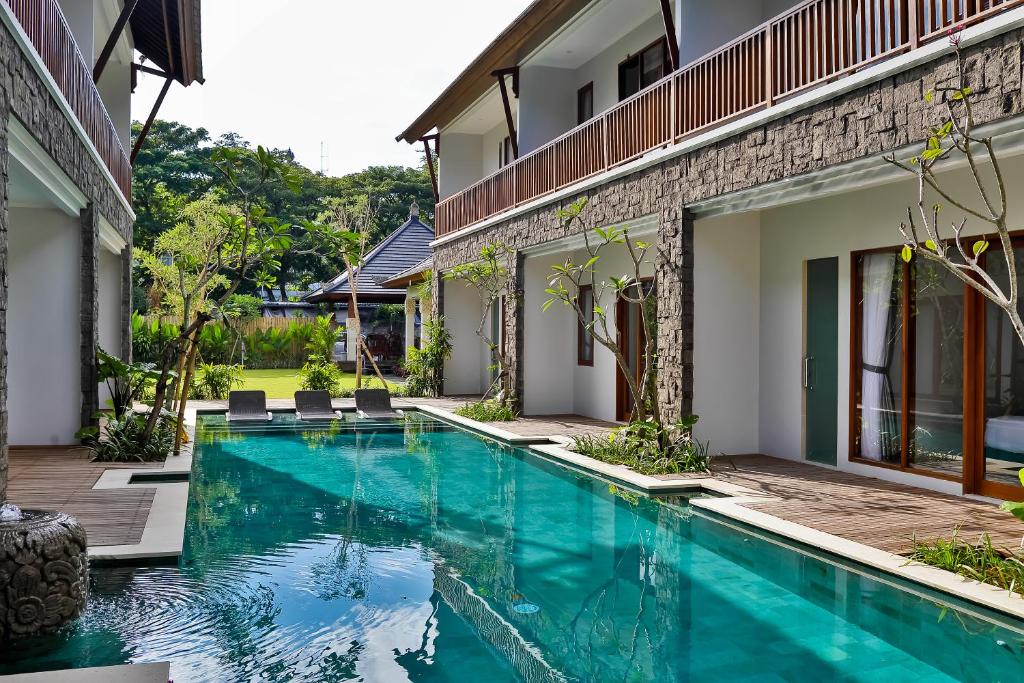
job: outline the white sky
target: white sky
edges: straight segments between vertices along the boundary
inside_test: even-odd
[[[293,149],[299,162],[316,171],[321,168],[321,142],[325,143],[328,155],[326,171],[337,176],[373,165],[397,164],[415,165],[421,148],[393,140],[491,40],[529,4],[529,0],[209,0],[203,1],[203,55],[206,83],[183,89],[178,83],[171,87],[158,117],[208,129],[213,137],[233,130],[254,144]],[[133,118],[144,121],[160,88],[160,79],[142,74],[133,101]]]

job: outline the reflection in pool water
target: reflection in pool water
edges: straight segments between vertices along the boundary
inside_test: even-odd
[[[771,538],[694,511],[683,500],[655,501],[422,418],[411,417],[409,423],[356,431],[350,423],[303,431],[289,422],[229,431],[220,420],[208,420],[200,435],[190,496],[186,552],[180,568],[94,569],[91,605],[83,621],[58,636],[20,643],[0,653],[0,672],[171,660],[174,681],[394,681],[598,680],[603,681],[823,681],[1021,681],[1024,668],[1024,632],[1019,625],[917,588],[912,591],[793,548]]]

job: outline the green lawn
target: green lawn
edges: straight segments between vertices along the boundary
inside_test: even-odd
[[[268,399],[288,399],[293,398],[295,392],[301,389],[298,369],[272,369],[256,370],[246,369],[244,373],[244,385],[240,389],[249,390],[264,390]],[[355,385],[355,374],[344,373],[341,386],[345,389],[353,389]],[[371,372],[370,376],[364,375],[364,387],[368,377],[372,377],[379,386]]]

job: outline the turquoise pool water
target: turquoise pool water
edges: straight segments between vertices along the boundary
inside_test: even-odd
[[[201,428],[190,496],[185,555],[180,567],[95,569],[88,613],[79,623],[54,637],[16,643],[0,652],[0,673],[170,659],[174,681],[608,681],[1024,681],[1024,628],[992,613],[791,547],[781,541],[697,511],[681,499],[654,502],[532,456],[419,417],[402,426],[357,431],[350,425],[305,431],[280,418],[271,428],[228,429],[220,419],[207,419]]]

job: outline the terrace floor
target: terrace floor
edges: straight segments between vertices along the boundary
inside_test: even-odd
[[[9,471],[8,498],[22,508],[58,510],[75,516],[86,529],[90,546],[133,544],[140,543],[155,495],[155,489],[147,488],[115,489],[92,489],[106,469],[161,467],[160,463],[132,463],[118,464],[90,462],[86,449],[71,447],[35,448],[11,447],[9,451]]]
[[[991,503],[943,494],[794,461],[758,455],[716,457],[711,476],[771,496],[776,500],[747,504],[751,508],[793,522],[889,552],[907,553],[914,538],[948,537],[958,524],[964,539],[973,542],[983,532],[989,532],[997,545],[1016,549],[1024,532],[1024,525]],[[12,501],[25,508],[58,509],[77,516],[87,529],[91,545],[118,545],[139,543],[156,490],[144,488],[92,490],[104,469],[146,467],[137,463],[121,465],[90,463],[83,449],[11,449],[9,495]],[[494,426],[524,436],[569,436],[605,433],[614,424],[576,416],[528,417]],[[416,399],[416,402],[451,410],[464,404],[466,399],[448,398],[440,399]],[[198,401],[189,404],[198,409],[226,409],[226,402]],[[291,400],[270,400],[270,410],[295,407]],[[351,400],[334,401],[337,407],[351,407]]]

